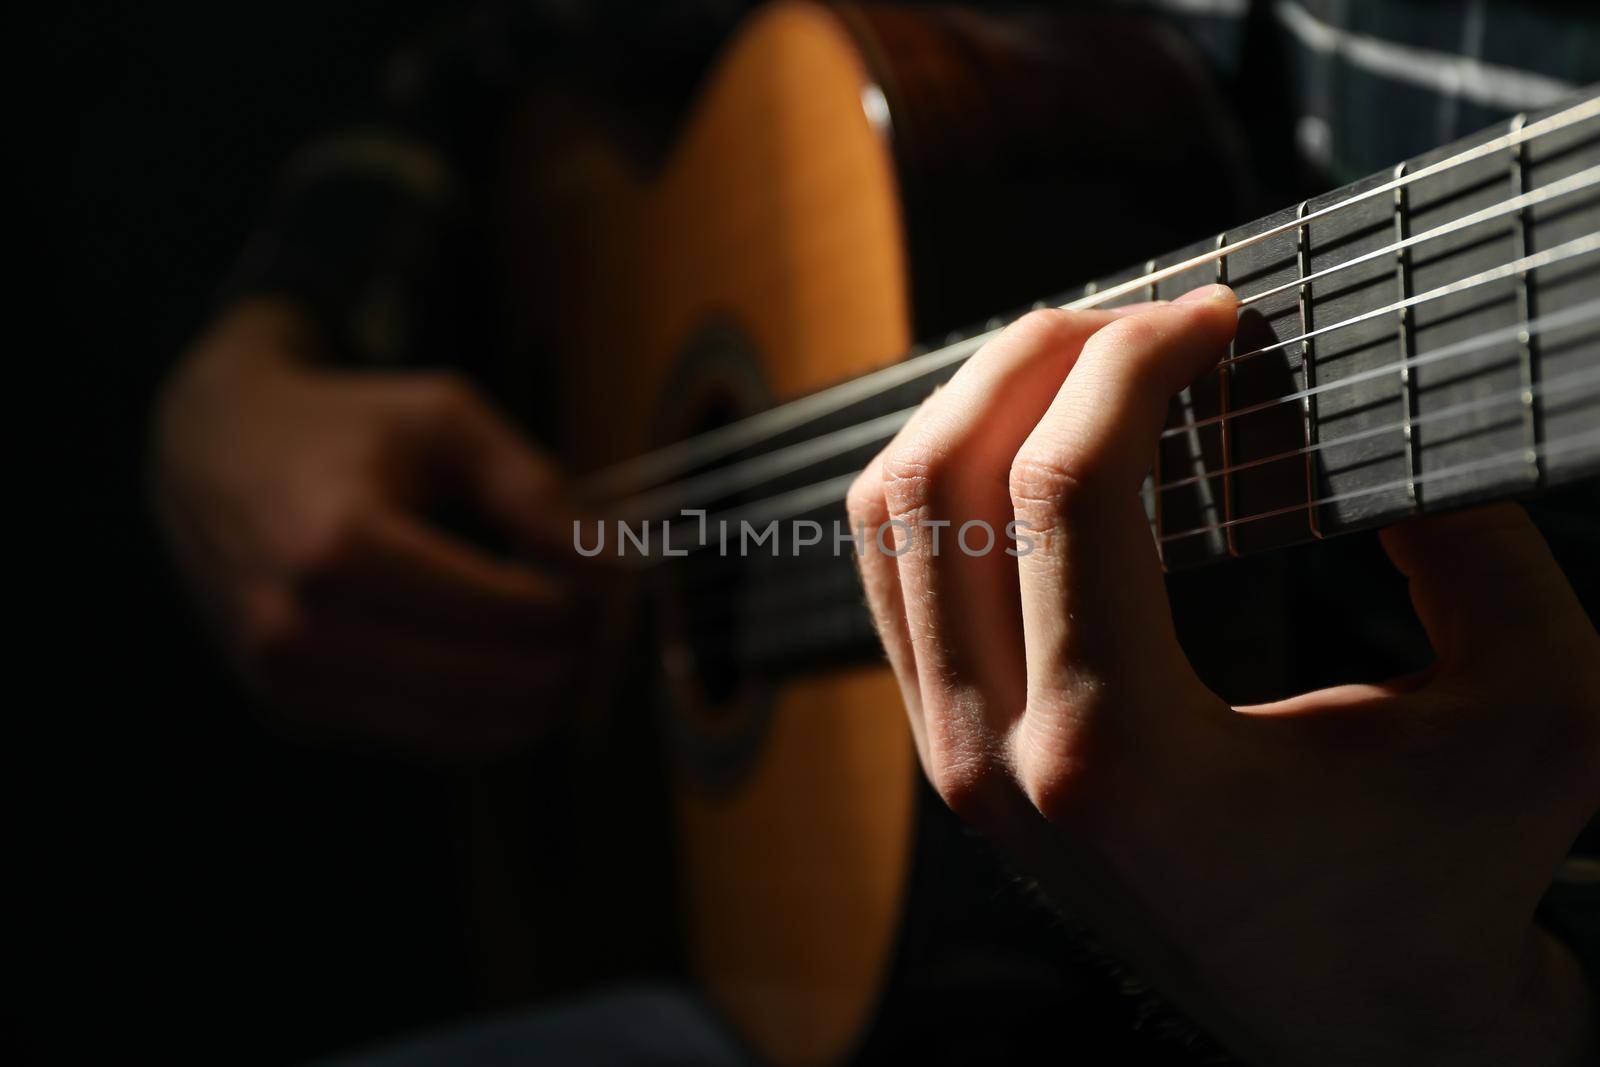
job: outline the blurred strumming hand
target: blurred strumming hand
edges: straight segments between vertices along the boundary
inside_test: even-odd
[[[444,373],[363,372],[317,364],[318,334],[312,323],[285,302],[244,302],[225,313],[197,340],[166,387],[154,420],[152,486],[156,510],[176,560],[247,679],[274,710],[313,731],[449,758],[490,756],[538,735],[556,718],[567,699],[574,641],[571,515],[557,472],[468,385]],[[447,532],[432,519],[443,511],[467,516],[513,547],[509,556],[495,555]]]

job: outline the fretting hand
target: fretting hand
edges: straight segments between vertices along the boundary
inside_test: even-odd
[[[1533,910],[1572,840],[1600,804],[1600,639],[1532,524],[1515,505],[1410,521],[1382,535],[1438,656],[1424,676],[1313,692],[1269,705],[1232,709],[1201,685],[1177,643],[1147,519],[1138,495],[1171,395],[1214,365],[1234,331],[1237,303],[1222,286],[1131,314],[1044,311],[1024,317],[972,358],[871,464],[849,493],[852,523],[1024,523],[1029,552],[934,552],[931,537],[911,537],[897,559],[868,545],[861,562],[870,604],[904,697],[924,770],[956,812],[1000,842],[1153,982],[1239,1052],[1264,1062],[1301,1064],[1572,1063],[1593,1039],[1582,978],[1567,951],[1534,927]]]

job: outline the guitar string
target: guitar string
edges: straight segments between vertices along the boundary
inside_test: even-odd
[[[1158,546],[1267,519],[1287,516],[1386,492],[1400,492],[1411,486],[1463,476],[1515,463],[1528,464],[1600,444],[1600,427],[1568,435],[1542,444],[1509,449],[1485,458],[1466,462],[1377,485],[1340,492],[1255,514],[1166,534],[1156,539]],[[663,560],[660,556],[628,557],[643,567],[652,567]],[[860,606],[859,589],[852,586],[848,595],[851,605]],[[828,611],[838,610],[839,603],[821,605]],[[796,615],[795,609],[791,606],[784,611],[786,617]]]
[[[920,405],[915,405],[833,432],[680,482],[624,500],[616,510],[625,519],[659,517],[667,511],[709,504],[779,476],[795,473],[870,444],[885,442],[908,421]],[[1201,429],[1338,390],[1517,339],[1525,328],[1532,333],[1574,325],[1600,316],[1600,299],[1510,326],[1425,353],[1396,361],[1215,416],[1194,420],[1164,431],[1162,439],[1190,430]]]
[[[1420,304],[1429,302],[1600,250],[1600,232],[1594,232],[1540,252],[1534,253],[1418,294],[1270,344],[1223,359],[1217,367],[1229,367],[1265,354],[1379,317],[1392,314]],[[1173,427],[1174,432],[1183,432],[1190,427]]]
[[[1531,465],[1538,461],[1600,445],[1600,428],[1568,434],[1551,441],[1504,450],[1488,457],[1461,463],[1374,485],[1334,493],[1277,508],[1165,534],[1156,539],[1160,545],[1273,518],[1277,518],[1383,493],[1404,491],[1408,487],[1471,474],[1515,463]],[[795,515],[811,512],[825,505],[843,503],[843,488],[855,475],[846,475],[791,494],[832,489],[831,493],[819,491],[815,500],[806,500],[783,510]],[[653,570],[660,564],[686,557],[675,553],[671,555],[627,555],[620,557],[644,573]],[[689,556],[713,545],[689,545],[682,550]],[[727,519],[730,528],[739,520]],[[720,520],[714,516],[710,521],[714,524]],[[869,540],[876,535],[868,531]],[[848,539],[840,537],[841,545]]]
[[[817,459],[826,459],[853,448],[870,427],[887,424],[915,409],[907,408],[857,426],[825,434],[716,470],[639,494],[616,505],[624,517],[647,517],[675,507],[693,507],[698,496],[713,501],[768,478],[797,470]],[[1307,276],[1302,280],[1241,300],[1241,306],[1405,248],[1600,183],[1600,166],[1595,166],[1537,191],[1543,199],[1528,199],[1533,193],[1511,198],[1469,216]],[[1412,298],[1411,304],[1421,303],[1593,250],[1557,248],[1508,264]],[[1320,329],[1322,333],[1412,306],[1401,301]],[[1317,335],[1315,331],[1224,360],[1219,366],[1226,366]],[[1172,427],[1171,433],[1185,432],[1193,426]]]
[[[862,447],[887,441],[913,416],[919,405],[915,405],[789,446],[630,498],[612,509],[617,516],[626,519],[645,519],[660,516],[682,508],[694,509],[698,504],[708,504],[781,476],[798,472]]]
[[[1216,425],[1223,425],[1239,418],[1301,401],[1326,392],[1408,369],[1450,358],[1458,352],[1460,346],[1486,339],[1491,343],[1513,340],[1522,332],[1524,323],[1516,323],[1461,342],[1392,363],[1351,374],[1334,382],[1327,382],[1213,416],[1193,420],[1162,430],[1161,439]],[[1593,314],[1584,314],[1578,319],[1571,318],[1599,305],[1600,301],[1589,301],[1561,312],[1551,313],[1532,321],[1545,323],[1546,328],[1556,328],[1592,318]],[[1600,248],[1600,234],[1597,234],[1591,252]]]
[[[1221,477],[1252,467],[1344,446],[1387,434],[1400,433],[1411,427],[1459,417],[1515,401],[1525,405],[1535,398],[1563,395],[1600,382],[1600,368],[1588,368],[1524,387],[1504,390],[1473,401],[1331,438],[1234,467],[1223,468],[1183,480],[1181,485]],[[829,505],[843,504],[846,490],[860,472],[854,471],[710,516],[704,520],[704,528],[736,528],[741,522],[762,523],[805,514]],[[1187,529],[1166,535],[1165,540],[1182,538],[1316,506],[1405,487],[1406,478],[1261,513],[1234,518],[1229,522]],[[1522,446],[1477,462],[1493,466],[1507,462],[1516,454],[1528,459],[1542,451],[1542,446]],[[1412,483],[1469,472],[1471,463],[1411,479]],[[1560,441],[1586,440],[1599,430],[1567,436]],[[650,563],[676,557],[649,556],[639,562]],[[1592,304],[1600,310],[1600,300]],[[1536,328],[1529,335],[1538,336]]]
[[[1162,535],[1155,540],[1161,545],[1252,523],[1387,492],[1400,492],[1411,486],[1458,477],[1518,462],[1530,465],[1538,461],[1600,443],[1600,428],[1569,434],[1550,442],[1505,450],[1485,458],[1465,462],[1376,485],[1341,492],[1221,522],[1207,524]],[[1543,394],[1547,397],[1573,391],[1588,384],[1600,384],[1600,368],[1563,375],[1528,388],[1506,390],[1482,399],[1411,419],[1410,426],[1454,417]],[[1243,469],[1385,434],[1403,432],[1409,423],[1398,422],[1347,435],[1232,468],[1220,469],[1203,477],[1218,477]],[[815,590],[815,580],[802,573],[791,574],[788,584]],[[835,494],[832,499],[792,511],[798,515],[827,503],[842,503],[842,496]],[[661,556],[631,558],[645,568],[664,561]],[[859,589],[852,584],[848,594],[850,604],[859,605]],[[814,605],[814,609],[837,610],[838,602]],[[795,613],[793,604],[784,609],[786,616]],[[691,553],[708,546],[693,546]]]
[[[1158,539],[1163,543],[1174,541],[1368,496],[1403,490],[1408,486],[1464,475],[1514,462],[1531,464],[1541,457],[1546,459],[1592,445],[1600,446],[1600,427],[1565,435],[1552,441],[1508,449],[1486,457],[1374,485],[1343,491],[1248,515],[1165,534]],[[844,500],[843,492],[824,493],[825,488],[837,489],[856,477],[851,474],[786,494],[796,498],[794,506],[781,509],[784,515],[806,514],[828,504],[841,504]],[[626,557],[648,565],[683,557],[654,555],[642,557]],[[713,516],[709,521],[713,525],[724,520],[733,528],[741,519]],[[1518,398],[1524,392],[1519,389],[1502,394],[1502,399]],[[760,517],[771,521],[777,508],[762,513]],[[691,546],[691,552],[710,546]]]
[[[862,435],[859,426],[819,436],[683,482],[672,483],[622,502],[625,516],[645,516],[658,513],[656,507],[686,498],[696,489],[712,500],[750,486],[755,480],[801,469],[812,454],[825,459],[849,450]],[[1218,366],[1227,366],[1330,332],[1572,258],[1600,250],[1600,234],[1590,234],[1550,249],[1529,255],[1429,291],[1221,361]],[[1464,218],[1311,275],[1288,286],[1294,288],[1387,253],[1475,225],[1524,206],[1518,196]],[[1295,395],[1245,409],[1235,410],[1201,422],[1182,424],[1166,429],[1164,438],[1304,397]],[[1546,200],[1600,183],[1600,166],[1569,177],[1587,179],[1556,190],[1556,184],[1540,189],[1552,193]],[[914,407],[869,421],[875,426],[910,414]],[[1255,295],[1240,304],[1259,299],[1265,294]]]
[[[709,517],[706,523],[714,525],[725,520],[731,528],[742,521],[767,521],[800,515],[826,505],[845,502],[845,492],[860,472],[856,471],[781,494]],[[1524,398],[1529,391],[1520,387],[1497,395],[1497,399],[1503,401]],[[1341,436],[1321,443],[1313,450],[1329,449],[1355,441]],[[1381,427],[1384,432],[1403,432],[1407,423],[1399,422]],[[1207,478],[1220,477],[1223,471],[1208,473]],[[1377,435],[1363,432],[1362,437]],[[1272,459],[1286,458],[1278,455]]]
[[[679,472],[708,462],[884,392],[961,360],[1000,331],[994,328],[795,400],[719,428],[663,447],[597,472],[585,481],[587,495],[594,499],[619,498]],[[1062,305],[1069,310],[1092,308],[1148,288],[1188,270],[1226,258],[1263,241],[1432,176],[1572,126],[1600,115],[1600,97],[1591,98],[1532,123],[1515,126],[1507,133],[1329,205],[1209,251]]]
[[[1294,449],[1161,483],[1152,488],[1158,492],[1167,492],[1285,460],[1314,454],[1321,451],[1395,433],[1403,433],[1406,429],[1498,407],[1514,400],[1523,402],[1540,397],[1548,399],[1591,386],[1600,386],[1600,367],[1590,370],[1571,373],[1460,404],[1411,416],[1407,419],[1310,443]]]
[[[1600,183],[1600,165],[1595,165],[1534,190],[1508,198],[1471,214],[1326,268],[1239,299],[1239,306],[1243,308],[1370,261],[1388,256],[1459,230],[1524,210]]]
[[[1506,450],[1486,458],[1463,463],[1372,486],[1341,492],[1279,508],[1162,535],[1159,541],[1163,543],[1236,527],[1250,523],[1372,495],[1404,490],[1409,486],[1452,477],[1458,477],[1514,462],[1521,462],[1532,465],[1539,459],[1574,451],[1589,445],[1600,445],[1600,427],[1564,436],[1553,441]]]

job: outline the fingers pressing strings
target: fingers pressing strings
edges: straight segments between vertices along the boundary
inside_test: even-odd
[[[913,417],[851,488],[851,521],[872,531],[892,526],[890,537],[867,545],[860,564],[875,619],[900,682],[924,764],[947,801],[984,780],[995,763],[1017,764],[1016,728],[1038,703],[1054,721],[1039,724],[1046,734],[1061,734],[1065,719],[1088,710],[1083,693],[1116,685],[1127,695],[1154,686],[1201,690],[1175,642],[1157,560],[1136,490],[1162,426],[1168,398],[1217,362],[1233,332],[1237,304],[1226,287],[1209,287],[1174,305],[1155,304],[1114,312],[1039,312],[1024,317],[977,353]]]
[[[1199,291],[1195,297],[1118,322],[1095,335],[1019,451],[1011,471],[1011,498],[1017,514],[1034,532],[1035,550],[1018,560],[1031,691],[1053,693],[1109,683],[1125,686],[1167,685],[1168,665],[1181,662],[1157,557],[1137,489],[1146,472],[1171,397],[1215,363],[1233,334],[1236,304],[1230,291],[1221,286]]]
[[[852,487],[849,503],[852,522],[873,532],[891,528],[889,536],[867,546],[860,562],[874,616],[902,687],[921,754],[947,794],[960,789],[959,778],[977,778],[986,762],[1005,755],[1004,740],[1023,711],[1027,679],[1015,555],[1010,551],[1014,512],[1006,481],[1014,458],[1092,334],[1118,318],[1154,305],[1109,312],[1041,311],[1025,317],[978,353],[920,409]]]

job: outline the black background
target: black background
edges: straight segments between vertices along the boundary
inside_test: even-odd
[[[93,1048],[149,1049],[165,1062],[259,1063],[297,1059],[448,1016],[472,1001],[458,875],[459,788],[449,776],[392,761],[315,750],[275,736],[222,671],[167,568],[146,516],[142,472],[147,407],[161,375],[204,319],[220,278],[266,204],[275,170],[298,142],[359,108],[391,46],[418,31],[444,6],[424,0],[336,0],[272,5],[80,5],[54,9],[10,47],[44,59],[42,81],[18,101],[44,119],[36,160],[42,167],[45,308],[12,308],[43,328],[29,364],[47,377],[39,396],[12,393],[15,410],[38,404],[52,416],[18,458],[62,497],[36,509],[39,557],[21,561],[28,578],[46,580],[32,635],[50,661],[38,684],[22,687],[12,714],[44,729],[17,752],[26,761],[15,822],[38,851],[24,878],[41,888],[41,906],[20,917],[40,963],[21,972],[49,1013],[24,1012],[37,1057],[66,1061]]]

